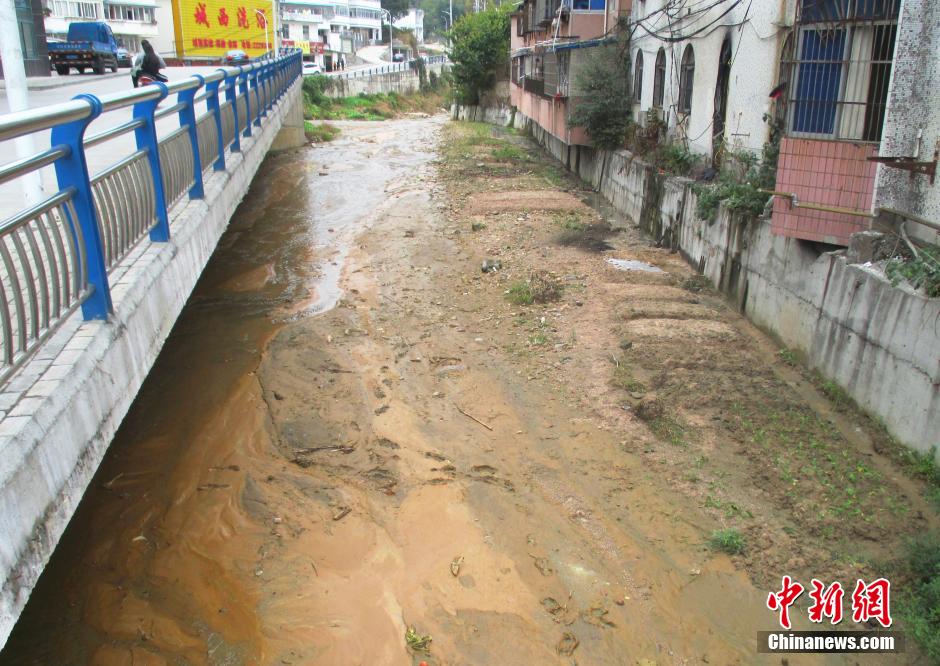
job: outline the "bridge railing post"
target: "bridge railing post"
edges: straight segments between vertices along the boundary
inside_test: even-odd
[[[179,103],[186,105],[178,113],[180,127],[186,126],[191,145],[193,157],[194,182],[189,191],[189,199],[204,199],[204,186],[202,164],[202,158],[200,154],[199,143],[196,122],[194,99],[197,93],[205,84],[204,77],[194,73],[193,78],[199,79],[199,86],[194,88],[180,91],[177,98]]]
[[[267,113],[262,102],[260,87],[261,71],[262,67],[257,67],[251,71],[251,90],[253,91],[255,98],[255,112],[253,122],[254,126],[261,126],[261,117]]]
[[[251,104],[248,87],[248,81],[249,73],[245,72],[242,66],[242,72],[238,75],[239,91],[240,96],[244,97],[246,114],[245,113],[243,136],[248,137],[252,136],[252,128],[251,121],[252,117],[251,110]]]
[[[218,156],[213,165],[213,170],[218,171],[225,170],[225,145],[221,112],[219,98],[219,88],[225,78],[206,84],[207,95],[206,102],[208,112],[212,114],[215,128],[218,148]]]
[[[86,268],[90,294],[82,304],[84,320],[107,319],[113,309],[105,256],[84,148],[84,134],[89,124],[100,115],[102,109],[101,102],[94,95],[80,94],[73,99],[88,101],[91,107],[91,114],[86,118],[53,127],[51,133],[51,146],[66,145],[69,153],[55,161],[55,170],[59,191],[73,189],[71,203],[77,219],[67,219],[68,224],[73,227],[73,238],[81,238],[82,246],[81,252],[85,255]]]
[[[157,136],[154,115],[157,107],[168,94],[167,86],[161,82],[155,82],[162,92],[156,98],[136,103],[133,107],[133,118],[143,120],[143,125],[135,129],[135,137],[138,150],[146,150],[150,166],[154,190],[156,225],[150,230],[150,239],[154,242],[167,242],[170,237],[169,224],[159,150],[159,144]]]
[[[281,83],[280,79],[282,62],[275,61],[270,64],[270,75],[271,94],[269,100],[269,111],[280,97],[281,89]]]
[[[261,80],[263,100],[264,100],[262,115],[266,116],[270,110],[272,105],[273,93],[271,74],[272,66],[270,63],[266,63],[262,68],[259,76]]]
[[[233,111],[234,127],[234,138],[231,147],[232,152],[241,152],[240,139],[241,135],[239,129],[240,125],[238,103],[237,104],[238,94],[239,73],[234,73],[225,77],[223,85],[225,93],[226,101],[230,103]]]

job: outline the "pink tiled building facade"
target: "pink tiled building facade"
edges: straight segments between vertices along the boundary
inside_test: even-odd
[[[524,0],[512,16],[510,98],[512,105],[548,132],[568,145],[590,145],[590,139],[582,128],[568,126],[568,117],[578,97],[576,82],[577,73],[597,47],[614,31],[620,16],[629,13],[630,0]]]
[[[797,3],[795,28],[785,44],[781,72],[784,134],[780,148],[772,226],[776,234],[835,245],[848,245],[850,234],[870,228],[872,222],[877,162],[886,109],[901,0],[803,0]]]
[[[777,196],[774,204],[771,229],[778,234],[836,245],[846,245],[851,234],[869,228],[870,218],[834,211],[798,207],[800,203],[810,203],[829,208],[866,212],[871,210],[877,164],[867,158],[877,155],[877,145],[872,144],[797,138],[790,136],[782,138],[777,173],[777,191],[793,194],[793,198]]]

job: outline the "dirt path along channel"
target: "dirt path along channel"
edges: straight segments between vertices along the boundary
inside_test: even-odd
[[[879,514],[845,534],[839,523],[874,497],[906,508],[907,532],[936,526],[917,486],[869,450],[878,437],[825,401],[802,374],[776,359],[774,346],[695,279],[679,258],[632,232],[615,233],[605,224],[611,215],[519,137],[436,118],[340,124],[343,134],[334,143],[268,158],[188,304],[3,653],[2,663],[129,664],[588,664],[757,663],[756,632],[776,626],[763,600],[782,574],[847,580],[895,545]],[[799,482],[788,486],[780,471],[803,465],[802,452],[778,446],[785,439],[816,442],[819,480],[854,468],[862,503],[844,506],[836,483],[820,502],[833,513],[811,511]],[[731,556],[706,544],[717,529],[734,529],[743,545]],[[606,259],[646,262],[660,272],[624,271]],[[841,660],[791,657],[790,664]],[[499,270],[480,272],[485,260],[499,263]],[[841,446],[851,455],[827,460]]]

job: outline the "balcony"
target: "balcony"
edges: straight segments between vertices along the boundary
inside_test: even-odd
[[[544,95],[544,80],[525,77],[522,80],[522,86],[524,91],[540,95]]]
[[[283,21],[290,21],[304,23],[323,23],[335,17],[331,11],[322,14],[313,12],[299,11],[282,11],[281,16]]]

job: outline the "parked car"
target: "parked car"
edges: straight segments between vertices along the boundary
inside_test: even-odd
[[[250,59],[248,55],[245,51],[236,49],[227,51],[225,55],[225,62],[229,65],[239,65],[248,63]]]
[[[104,74],[106,68],[110,68],[112,72],[116,72],[118,68],[117,52],[119,48],[109,25],[103,22],[81,22],[69,24],[66,42],[47,42],[50,60],[56,72],[60,75],[68,75],[72,66],[81,74],[89,67],[97,74]]]
[[[302,66],[302,74],[306,76],[322,74],[322,69],[318,63],[312,62],[304,62]]]
[[[118,48],[116,53],[117,63],[118,67],[125,67],[129,68],[132,67],[132,57],[130,53],[127,49],[122,48]]]

